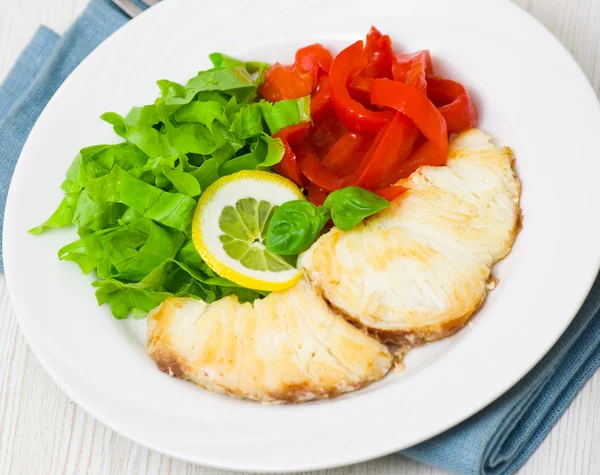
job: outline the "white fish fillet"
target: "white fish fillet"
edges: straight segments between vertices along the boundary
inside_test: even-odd
[[[415,344],[444,337],[461,328],[485,299],[493,265],[510,252],[520,226],[520,184],[513,170],[513,157],[509,148],[497,149],[485,133],[475,129],[460,134],[450,145],[447,167],[423,167],[399,184],[409,189],[387,209],[347,233],[334,228],[300,257],[299,264],[328,301],[350,320],[367,328],[386,342]]]
[[[388,348],[347,322],[332,310],[306,279],[302,279],[291,289],[272,293],[263,299],[250,303],[240,304],[236,297],[230,296],[211,304],[188,298],[169,298],[148,316],[148,352],[162,371],[193,382],[209,390],[267,403],[284,402],[298,402],[331,397],[360,388],[383,377],[390,370],[393,360]]]

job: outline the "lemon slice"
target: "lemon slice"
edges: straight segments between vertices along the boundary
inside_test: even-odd
[[[264,243],[270,218],[277,207],[287,201],[305,199],[294,183],[276,174],[262,171],[241,171],[219,179],[204,191],[199,200],[192,225],[192,239],[197,250],[208,266],[217,274],[247,288],[270,291],[282,290],[295,284],[301,276],[301,272],[283,258],[267,250]]]

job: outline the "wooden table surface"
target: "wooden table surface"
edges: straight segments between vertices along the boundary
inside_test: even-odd
[[[0,474],[150,474],[225,475],[229,473],[187,464],[147,449],[117,434],[85,413],[55,385],[29,350],[18,326],[6,290],[4,278],[0,276]],[[570,408],[520,473],[540,475],[563,474],[600,474],[600,372],[598,372],[580,393]],[[600,0],[515,0],[518,4],[534,15],[561,40],[577,60],[598,93],[600,89]],[[0,0],[0,81],[4,78],[11,66],[38,26],[43,23],[59,32],[64,31],[86,4],[86,0]],[[328,475],[359,474],[379,475],[404,474],[439,474],[439,470],[423,466],[397,454],[359,465],[321,472]]]

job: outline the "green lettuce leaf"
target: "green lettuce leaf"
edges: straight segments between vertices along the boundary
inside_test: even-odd
[[[80,192],[74,193],[67,193],[54,213],[41,225],[28,231],[32,234],[39,234],[49,229],[67,226],[72,223],[73,217],[79,197]]]
[[[84,274],[97,270],[99,275],[108,276],[111,272],[107,269],[108,261],[103,261],[106,257],[102,238],[116,231],[116,228],[99,231],[81,238],[61,248],[58,252],[58,258],[62,260],[75,262],[81,269]]]
[[[133,209],[142,215],[166,226],[184,232],[188,232],[196,205],[196,201],[189,196],[179,193],[169,193],[133,177],[115,164],[110,174],[91,180],[87,185],[88,194],[96,203],[122,203]]]
[[[195,123],[200,123],[212,131],[212,125],[215,120],[225,125],[228,123],[225,117],[225,109],[224,105],[216,101],[205,101],[195,100],[177,110],[173,116],[174,120],[179,123],[186,123],[190,122]]]
[[[185,84],[164,79],[157,82],[160,92],[154,103],[132,108],[126,116],[110,111],[101,116],[125,142],[118,144],[104,144],[83,148],[74,159],[61,186],[65,194],[59,206],[46,222],[29,232],[38,234],[53,228],[71,225],[76,226],[79,239],[61,248],[58,253],[59,259],[76,263],[85,274],[95,272],[99,280],[94,283],[99,304],[109,304],[116,319],[143,315],[171,295],[192,297],[210,302],[228,295],[236,295],[240,301],[251,301],[268,293],[243,288],[215,274],[201,258],[190,239],[193,214],[202,192],[221,177],[241,170],[268,169],[281,160],[285,150],[281,141],[270,136],[275,131],[287,126],[310,120],[310,97],[272,104],[258,98],[257,90],[269,65],[261,62],[245,62],[220,53],[210,55],[214,68],[199,73]]]
[[[311,120],[310,111],[310,95],[299,99],[285,100],[274,103],[270,103],[266,101],[261,101],[260,105],[263,117],[267,125],[271,135],[283,128],[304,122],[308,122]]]
[[[173,185],[178,192],[191,197],[199,196],[201,192],[201,188],[199,182],[192,174],[177,170],[173,168],[169,168],[165,167],[163,170],[164,175]]]
[[[257,141],[251,144],[249,153],[233,158],[223,163],[217,172],[221,176],[225,176],[242,170],[261,169],[267,169],[280,162],[285,152],[285,149],[280,139],[275,139],[263,133]]]
[[[263,82],[266,72],[270,66],[268,63],[252,61],[248,62],[244,62],[218,52],[208,55],[215,68],[228,68],[241,67],[247,70],[251,74],[256,74],[256,79],[255,83],[259,85]]]
[[[245,139],[260,135],[264,132],[261,108],[260,104],[255,103],[253,104],[249,104],[239,109],[234,116],[231,125],[231,132],[240,138]]]
[[[126,210],[126,206],[119,203],[95,203],[89,196],[88,192],[85,188],[80,194],[72,218],[72,223],[87,232],[93,232],[116,226],[119,220]]]
[[[133,283],[128,283],[115,279],[107,279],[94,282],[93,286],[97,288],[96,293],[98,305],[109,304],[113,315],[117,318],[122,319],[133,313],[138,317],[143,316],[158,305],[169,296],[190,297],[212,302],[228,295],[236,295],[241,302],[252,301],[265,295],[267,293],[242,288],[224,278],[207,276],[183,263],[169,258],[139,282]]]

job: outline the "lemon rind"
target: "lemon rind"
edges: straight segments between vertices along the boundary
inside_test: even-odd
[[[201,217],[204,206],[212,199],[217,191],[223,187],[242,179],[250,179],[283,185],[291,191],[300,199],[306,199],[293,182],[279,175],[265,171],[245,170],[220,178],[211,184],[201,196],[198,202],[192,223],[192,241],[196,249],[204,261],[216,274],[233,282],[243,287],[264,291],[274,291],[283,290],[292,286],[303,276],[300,270],[289,280],[275,282],[251,277],[231,267],[217,259],[211,251],[206,247],[201,227]]]

